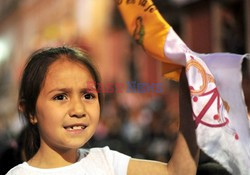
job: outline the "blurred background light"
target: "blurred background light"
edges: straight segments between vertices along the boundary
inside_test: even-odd
[[[11,40],[11,38],[10,37],[5,35],[6,36],[0,36],[0,63],[9,58],[11,54],[12,45]]]

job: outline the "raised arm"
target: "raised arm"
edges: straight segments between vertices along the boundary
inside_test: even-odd
[[[135,159],[131,159],[129,163],[128,171],[128,175],[168,175],[166,174],[173,175],[192,175],[196,174],[198,158],[199,156],[199,149],[196,143],[195,130],[194,123],[192,117],[192,111],[190,98],[188,86],[187,81],[185,74],[185,70],[183,69],[181,74],[180,81],[179,91],[180,105],[180,130],[173,152],[172,156],[168,164],[160,162]]]
[[[180,130],[179,134],[174,151],[173,152],[172,158],[169,162],[169,166],[171,170],[171,172],[175,172],[172,174],[196,174],[197,165],[199,157],[199,149],[196,142],[195,127],[192,115],[192,109],[189,89],[188,86],[187,79],[185,74],[185,70],[183,69],[180,76],[179,93],[179,98],[180,120]]]

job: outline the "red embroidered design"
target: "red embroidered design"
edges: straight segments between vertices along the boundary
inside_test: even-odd
[[[200,63],[198,59],[191,55],[190,54],[186,67],[186,72],[191,75],[189,81],[189,85],[191,96],[193,108],[193,117],[195,121],[196,128],[201,124],[211,128],[222,128],[226,130],[226,132],[234,136],[237,141],[239,137],[235,130],[229,125],[229,119],[226,114],[229,112],[230,108],[226,101],[222,100],[220,96],[213,77],[209,72],[205,70],[204,66]]]

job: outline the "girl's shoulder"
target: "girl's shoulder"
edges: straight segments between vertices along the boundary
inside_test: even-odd
[[[130,157],[121,153],[109,149],[109,147],[104,147],[102,148],[80,149],[79,148],[80,157],[79,155],[79,160],[75,163],[71,165],[63,167],[50,169],[44,169],[36,168],[31,166],[26,162],[25,162],[14,167],[10,170],[9,171],[6,175],[18,175],[22,174],[39,175],[46,175],[44,174],[56,175],[60,174],[61,175],[68,175],[72,174],[77,175],[88,174],[92,175],[99,174],[114,174],[125,175],[126,173],[128,164]],[[95,171],[95,173],[93,173],[93,168]]]
[[[27,163],[25,162],[22,163],[17,165],[8,171],[6,175],[15,175],[28,173],[25,171],[25,167]]]
[[[97,167],[101,168],[99,170],[105,170],[106,172],[110,172],[107,174],[113,174],[126,175],[127,173],[127,169],[129,161],[131,157],[119,152],[112,150],[109,147],[105,146],[107,147],[99,148],[92,148],[88,150],[88,153],[83,160],[84,161],[84,165],[90,168],[91,169],[96,169],[94,170],[98,171]],[[80,150],[81,154],[83,152],[86,152],[86,150]],[[101,172],[98,174],[102,174]]]
[[[26,162],[23,162],[23,163],[16,166],[9,170],[7,174],[5,175],[28,175],[26,174],[33,175],[59,175],[57,174],[64,175],[68,175],[72,174],[77,175],[81,175],[83,170],[81,168],[81,162],[77,162],[73,164],[62,167],[54,168],[47,168],[49,169],[43,168],[39,168],[31,166]]]
[[[130,156],[124,154],[117,151],[112,150],[107,146],[99,148],[84,149],[80,149],[80,155],[81,159],[83,158],[90,159],[94,158],[95,159],[99,157],[101,159],[109,160],[122,159],[130,159]]]

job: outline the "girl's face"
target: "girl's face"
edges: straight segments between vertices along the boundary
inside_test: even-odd
[[[99,120],[100,111],[100,107],[98,99],[98,93],[93,91],[94,87],[89,87],[87,82],[94,81],[88,69],[83,65],[79,63],[70,61],[65,58],[60,58],[60,59],[51,64],[46,75],[44,83],[37,100],[36,109],[36,114],[34,117],[33,122],[37,122],[41,140],[41,144],[40,149],[45,149],[49,147],[55,150],[60,150],[64,151],[70,149],[75,149],[82,146],[91,138],[95,131]]]

